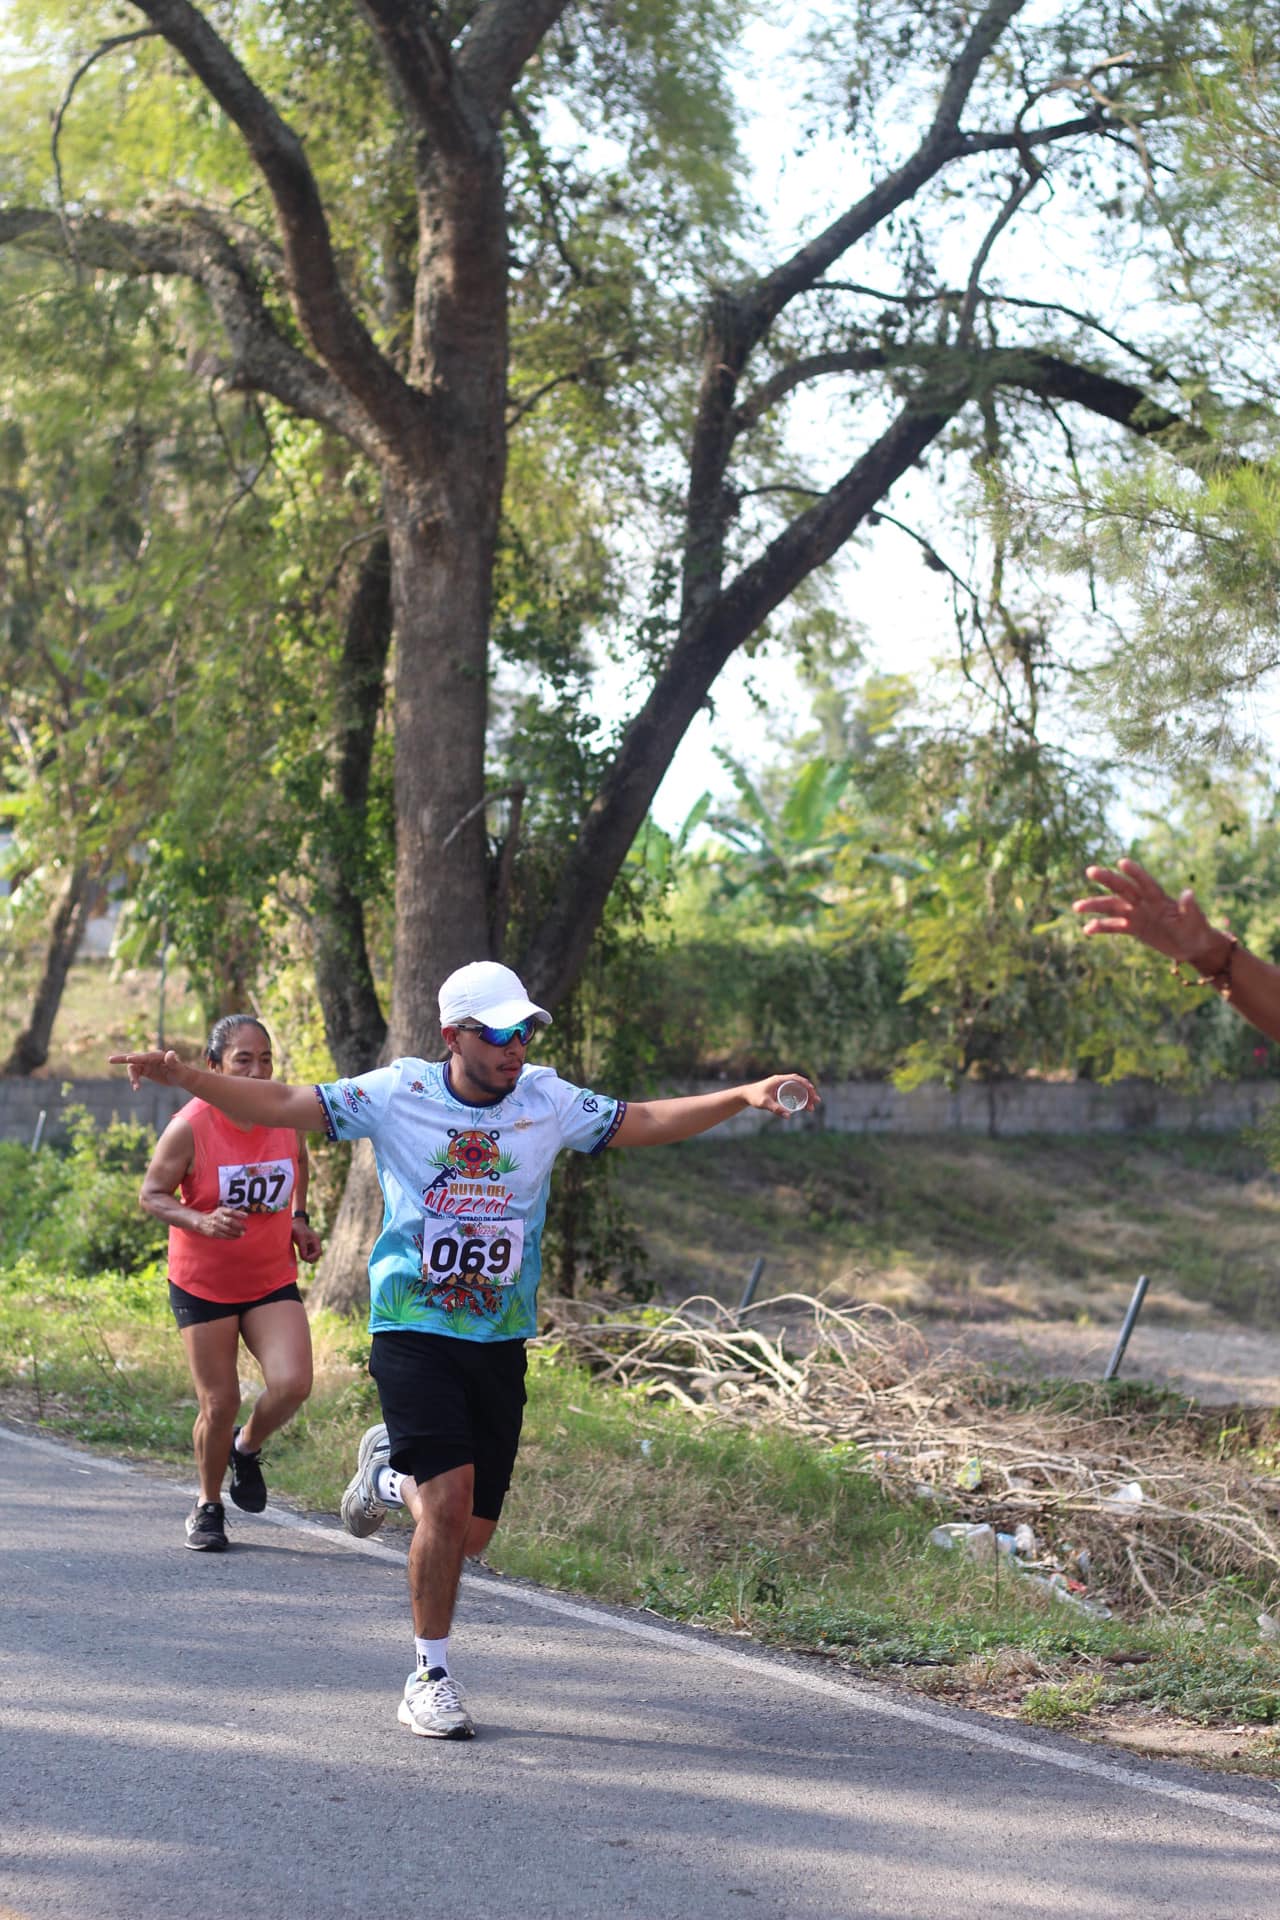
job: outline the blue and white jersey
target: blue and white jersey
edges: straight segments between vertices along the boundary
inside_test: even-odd
[[[453,1094],[447,1064],[405,1058],[360,1076],[317,1087],[331,1139],[372,1141],[384,1203],[384,1221],[370,1257],[370,1331],[418,1330],[483,1341],[530,1337],[536,1330],[536,1295],[541,1273],[541,1240],[552,1167],[562,1147],[595,1154],[607,1147],[625,1115],[626,1103],[571,1085],[547,1067],[525,1065],[513,1089],[498,1102],[474,1108]]]

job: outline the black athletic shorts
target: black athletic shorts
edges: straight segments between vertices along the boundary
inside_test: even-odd
[[[373,1334],[369,1370],[377,1385],[383,1418],[389,1433],[391,1465],[422,1483],[463,1464],[475,1464],[474,1513],[479,1518],[497,1521],[510,1480],[520,1437],[525,1401],[526,1353],[523,1339],[483,1342],[432,1333],[397,1330]]]
[[[179,1328],[234,1316],[240,1317],[254,1308],[286,1300],[295,1300],[301,1303],[302,1297],[296,1282],[286,1284],[256,1299],[230,1303],[211,1300],[184,1290],[169,1280],[169,1303]]]

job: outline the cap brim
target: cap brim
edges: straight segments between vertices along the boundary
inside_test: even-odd
[[[549,1013],[526,998],[519,998],[503,1002],[496,1006],[487,1008],[482,1015],[478,1013],[474,1016],[490,1027],[503,1027],[517,1024],[526,1018],[533,1017],[542,1025],[549,1025],[553,1022]]]
[[[552,1025],[552,1015],[526,998],[513,998],[481,1009],[460,1010],[441,1019],[442,1026],[456,1025],[465,1020],[473,1020],[494,1028],[513,1026],[532,1016],[543,1026]]]

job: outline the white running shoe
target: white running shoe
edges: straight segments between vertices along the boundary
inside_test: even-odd
[[[475,1729],[458,1685],[442,1668],[419,1669],[408,1677],[398,1711],[398,1721],[417,1735],[447,1739],[468,1739],[474,1736]]]
[[[346,1487],[340,1503],[340,1514],[345,1529],[354,1536],[364,1538],[375,1532],[385,1519],[387,1508],[374,1491],[374,1476],[379,1468],[390,1463],[389,1438],[385,1424],[377,1424],[366,1430],[360,1442],[356,1472]]]

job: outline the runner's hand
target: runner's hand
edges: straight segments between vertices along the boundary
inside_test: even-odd
[[[772,1075],[743,1089],[749,1106],[785,1116],[795,1112],[812,1111],[822,1102],[814,1084],[800,1073],[791,1072]],[[784,1083],[802,1088],[808,1097],[806,1106],[798,1108],[787,1107],[777,1100],[777,1091]]]
[[[1085,870],[1089,879],[1112,890],[1108,895],[1074,901],[1072,911],[1087,918],[1083,931],[1086,936],[1107,933],[1127,935],[1173,959],[1202,967],[1223,936],[1212,927],[1189,888],[1174,899],[1135,860],[1121,859],[1115,869],[1091,866]]]
[[[208,1237],[223,1239],[238,1239],[246,1232],[248,1221],[247,1214],[228,1207],[221,1206],[202,1216],[199,1231]]]
[[[307,1222],[295,1219],[292,1224],[293,1242],[299,1258],[307,1264],[313,1264],[319,1260],[322,1249],[322,1243],[319,1236]]]
[[[145,1079],[165,1085],[180,1086],[183,1064],[176,1052],[154,1050],[128,1053],[116,1053],[109,1056],[109,1064],[124,1064],[127,1068],[132,1089],[136,1092]]]

